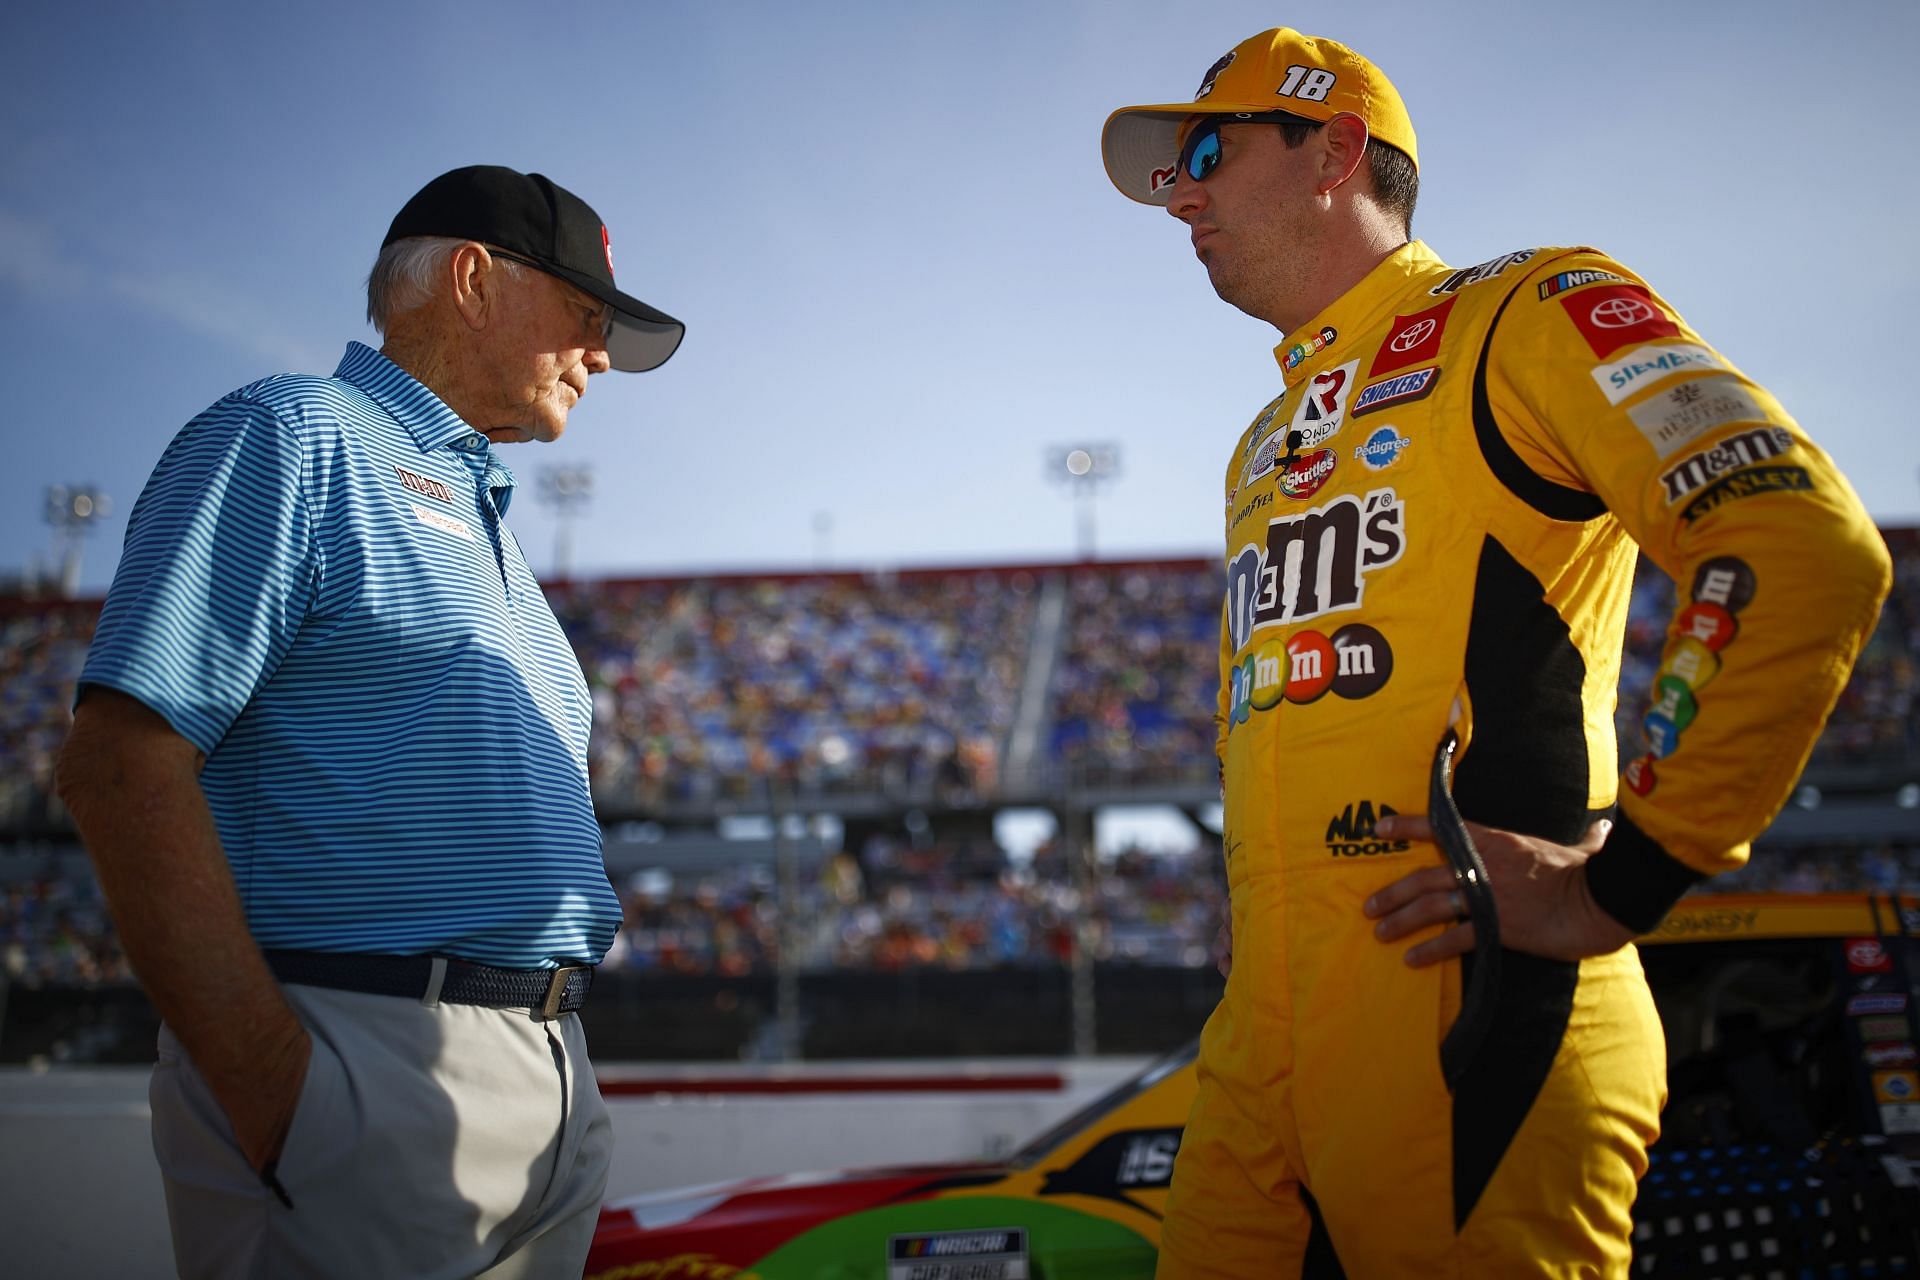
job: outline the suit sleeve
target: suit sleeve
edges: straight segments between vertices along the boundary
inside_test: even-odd
[[[1790,793],[1877,617],[1892,577],[1885,544],[1845,478],[1776,400],[1710,346],[1636,276],[1605,256],[1583,249],[1539,264],[1506,301],[1492,337],[1488,393],[1494,419],[1522,463],[1553,490],[1592,494],[1676,585],[1676,605],[1642,726],[1644,742],[1623,742],[1619,818],[1606,847],[1586,866],[1590,889],[1602,909],[1636,930],[1652,929],[1681,894],[1704,877],[1740,864]]]

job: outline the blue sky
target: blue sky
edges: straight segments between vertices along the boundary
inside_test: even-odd
[[[529,487],[512,520],[537,571],[551,567],[555,529],[529,492],[543,467],[591,463],[598,494],[575,534],[575,568],[595,575],[762,568],[1053,560],[1073,553],[1073,512],[1042,464],[1050,446],[1113,442],[1123,469],[1098,502],[1102,555],[1211,554],[1216,548],[1223,453],[1279,385],[1271,330],[1215,300],[1179,226],[1111,190],[1098,157],[1100,123],[1116,105],[1187,98],[1213,58],[1252,32],[1283,21],[1355,44],[1397,81],[1420,133],[1424,185],[1415,232],[1460,266],[1538,243],[1596,243],[1640,271],[1735,363],[1770,387],[1837,458],[1883,524],[1920,520],[1920,444],[1900,392],[1920,297],[1907,59],[1920,44],[1920,8],[1905,0],[1805,4],[1366,4],[1298,9],[1241,3],[648,3],[568,7],[476,3],[91,5],[10,0],[0,13],[0,350],[10,400],[0,481],[0,575],[50,550],[42,492],[56,481],[98,484],[118,506],[89,549],[83,588],[104,589],[139,485],[174,430],[229,388],[283,369],[330,371],[348,339],[365,338],[363,279],[393,212],[428,176],[487,161],[547,173],[591,202],[609,224],[622,286],[688,321],[685,347],[658,373],[596,377],[563,442],[504,453]]]

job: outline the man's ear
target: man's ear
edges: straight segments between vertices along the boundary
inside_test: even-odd
[[[1336,115],[1319,131],[1322,148],[1321,164],[1317,189],[1319,194],[1326,195],[1347,182],[1360,170],[1370,133],[1365,122],[1355,114],[1343,112]]]
[[[484,329],[498,304],[498,293],[506,274],[483,245],[475,241],[468,241],[461,244],[450,257],[448,267],[451,302],[469,329],[476,331]]]

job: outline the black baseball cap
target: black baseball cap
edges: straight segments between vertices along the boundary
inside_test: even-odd
[[[584,201],[541,174],[524,174],[502,166],[478,165],[452,170],[428,182],[396,215],[381,247],[410,237],[435,236],[480,241],[525,258],[613,308],[614,315],[606,346],[612,369],[633,372],[655,369],[672,355],[685,335],[682,322],[617,289],[614,282],[610,242],[604,222]]]

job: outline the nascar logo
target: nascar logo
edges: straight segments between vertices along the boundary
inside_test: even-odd
[[[1558,294],[1584,285],[1603,281],[1624,282],[1624,277],[1604,270],[1581,270],[1560,273],[1538,285],[1538,298],[1543,301]]]

